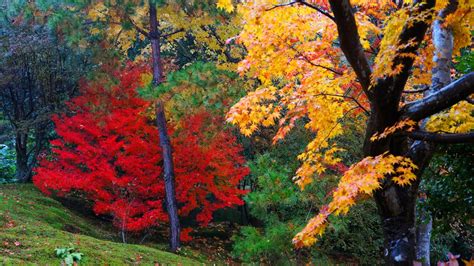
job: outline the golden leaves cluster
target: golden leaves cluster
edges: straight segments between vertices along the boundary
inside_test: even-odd
[[[232,0],[218,0],[217,3],[217,8],[223,9],[225,11],[230,13],[231,12],[234,10],[234,7],[232,3]]]
[[[399,132],[403,130],[407,132],[411,132],[415,130],[415,126],[417,125],[417,122],[407,118],[398,122],[394,125],[385,129],[384,131],[380,133],[376,133],[371,137],[371,141],[375,141],[378,140],[383,139],[397,132]]]
[[[454,46],[453,49],[453,56],[459,56],[462,48],[468,47],[472,44],[471,39],[471,33],[474,29],[474,23],[473,25],[474,17],[474,2],[469,0],[459,0],[458,5],[455,12],[447,16],[444,22],[444,26],[451,29],[453,33]],[[447,6],[448,0],[443,0],[439,2],[443,4]]]
[[[261,85],[237,103],[228,114],[228,121],[238,126],[243,134],[249,136],[261,126],[278,126],[279,130],[274,138],[275,142],[285,137],[299,119],[304,118],[305,127],[316,135],[307,146],[305,151],[298,157],[302,163],[294,179],[302,189],[311,182],[315,176],[323,174],[329,166],[339,163],[341,148],[334,143],[334,139],[344,133],[343,120],[355,108],[360,110],[352,99],[363,101],[359,96],[360,87],[352,70],[339,47],[337,28],[332,20],[313,9],[300,5],[281,5],[289,2],[274,0],[242,1],[237,10],[243,29],[235,40],[246,47],[247,53],[245,59],[239,63],[238,71],[249,78],[257,79]],[[400,73],[403,65],[394,63],[394,58],[410,58],[414,60],[413,72],[406,85],[410,89],[431,84],[431,71],[434,65],[432,58],[434,49],[430,29],[421,43],[417,53],[402,52],[419,45],[414,39],[400,45],[399,38],[403,30],[416,22],[429,20],[445,6],[448,0],[437,1],[436,9],[423,12],[415,17],[411,16],[412,0],[406,0],[403,8],[397,7],[392,0],[352,0],[361,43],[373,69],[372,82],[379,78],[392,76]],[[385,154],[374,157],[369,157],[354,165],[343,176],[330,204],[322,209],[294,239],[296,246],[306,246],[316,242],[316,236],[322,234],[327,224],[327,218],[331,213],[344,215],[361,195],[369,195],[380,186],[380,182],[387,179],[401,186],[409,185],[416,177],[414,173],[416,166],[407,158]],[[470,45],[471,36],[473,1],[461,0],[455,15],[448,16],[445,23],[453,30],[456,54],[460,48]],[[463,102],[444,113],[434,117],[426,127],[440,130],[443,125],[450,126],[441,130],[461,132],[472,128],[472,107]],[[373,140],[380,139],[401,130],[412,131],[416,125],[415,121],[405,120],[374,136]],[[306,0],[330,13],[328,0]],[[230,8],[231,1],[219,0],[223,9]],[[446,120],[454,121],[447,124]]]
[[[244,27],[236,41],[246,46],[248,52],[246,58],[239,65],[239,71],[248,77],[258,79],[261,85],[233,106],[228,114],[228,121],[238,126],[243,134],[249,136],[261,126],[267,127],[278,124],[279,129],[274,138],[274,142],[284,138],[293,127],[298,119],[306,117],[305,127],[317,135],[309,144],[304,153],[298,156],[302,163],[294,178],[301,188],[311,182],[315,173],[322,174],[328,166],[337,164],[340,160],[336,155],[340,148],[331,143],[331,140],[343,133],[341,120],[355,105],[345,98],[354,89],[356,77],[343,58],[341,51],[333,45],[337,38],[337,30],[332,21],[314,10],[300,6],[276,7],[277,1],[254,1],[238,8]]]
[[[417,178],[414,172],[417,168],[410,159],[400,156],[396,156],[389,154],[383,154],[375,157],[367,157],[350,167],[340,180],[338,186],[332,195],[332,200],[328,205],[321,208],[319,214],[310,220],[304,229],[294,237],[293,242],[296,247],[310,246],[316,242],[318,236],[322,235],[328,224],[328,219],[329,215],[345,215],[356,202],[357,199],[365,195],[371,195],[377,189],[381,187],[381,182],[388,177],[395,183],[401,186],[408,185]]]
[[[380,49],[374,61],[372,80],[383,77],[397,75],[402,69],[402,65],[394,65],[394,60],[395,56],[410,57],[415,59],[413,72],[407,85],[411,87],[418,85],[423,85],[430,84],[431,78],[431,70],[434,66],[432,58],[434,49],[431,36],[432,32],[430,28],[427,34],[421,44],[421,48],[417,54],[402,54],[398,51],[415,44],[411,41],[402,45],[398,43],[398,38],[403,29],[410,26],[417,21],[429,21],[433,19],[440,19],[436,16],[448,5],[449,0],[436,1],[435,9],[427,10],[414,17],[409,16],[411,7],[406,7],[393,12],[385,21],[383,28],[383,37],[380,45]],[[454,45],[453,52],[453,56],[459,56],[462,48],[471,46],[471,33],[474,28],[473,19],[474,21],[474,2],[467,0],[460,0],[454,13],[448,15],[444,20],[443,27],[450,29],[453,33]],[[371,2],[365,0],[361,2]]]
[[[433,132],[456,133],[466,133],[474,131],[474,105],[465,101],[461,101],[453,106],[449,109],[443,112],[437,114],[430,117],[426,125],[426,130]]]

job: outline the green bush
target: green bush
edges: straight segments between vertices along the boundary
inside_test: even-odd
[[[2,183],[6,183],[13,182],[15,177],[16,165],[15,154],[14,150],[9,147],[9,146],[4,144],[0,144],[0,184]]]
[[[381,257],[380,250],[383,244],[383,238],[375,204],[371,201],[367,201],[353,208],[347,217],[341,217],[331,218],[331,224],[322,239],[313,247],[300,250],[294,250],[291,240],[317,212],[319,208],[329,200],[328,192],[337,185],[338,175],[334,173],[317,179],[302,191],[297,186],[292,180],[299,163],[296,156],[304,150],[304,146],[312,136],[300,126],[292,131],[286,140],[271,148],[265,153],[257,156],[249,164],[251,171],[249,178],[253,184],[253,190],[244,198],[250,209],[250,214],[259,221],[258,227],[246,226],[241,228],[240,233],[234,237],[234,242],[233,256],[245,262],[262,262],[276,264],[293,264],[302,260],[319,264],[327,264],[327,258],[336,261],[344,255],[343,261],[356,261],[363,264],[371,264],[380,263],[376,260]],[[337,140],[353,150],[355,145],[361,145],[360,140],[357,136],[350,136]],[[349,164],[358,159],[356,154],[351,157],[348,150],[345,160]]]
[[[474,169],[474,145],[468,145],[460,144],[458,145],[448,145],[439,147],[424,175],[421,186],[421,190],[427,194],[427,200],[424,207],[432,214],[433,220],[432,245],[431,252],[433,261],[438,261],[446,258],[447,253],[459,254],[465,259],[469,259],[474,245],[474,227],[471,220],[474,219],[474,177],[472,169]]]

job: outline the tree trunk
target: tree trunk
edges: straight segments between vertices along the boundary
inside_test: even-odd
[[[158,100],[156,104],[156,121],[158,129],[161,149],[162,149],[164,178],[166,198],[166,206],[169,218],[170,226],[170,248],[172,252],[176,252],[180,246],[180,226],[175,191],[174,171],[173,164],[172,149],[168,134],[166,118],[162,101]],[[149,3],[150,27],[149,38],[151,43],[152,53],[153,83],[156,86],[160,84],[163,76],[160,48],[160,33],[158,29],[158,24],[156,7],[154,2],[150,0]]]
[[[438,19],[434,20],[432,37],[433,43],[435,49],[433,57],[433,62],[436,64],[432,70],[431,88],[424,94],[425,97],[436,92],[445,86],[451,83],[451,68],[453,45],[453,37],[452,30],[443,26],[444,18],[449,14],[455,11],[458,4],[456,0],[451,0],[448,6],[438,14]],[[417,243],[416,250],[416,257],[417,261],[421,262],[423,266],[430,266],[430,243],[432,227],[432,219],[431,214],[426,210],[417,211],[417,219],[418,223],[416,229]],[[435,145],[432,144],[426,156],[431,158]],[[425,119],[422,123],[421,128],[425,128],[427,120]]]
[[[375,193],[375,198],[379,211],[381,217],[384,235],[384,258],[387,265],[411,265],[416,257],[415,248],[416,244],[415,229],[415,205],[416,199],[413,195],[412,189],[391,185]]]
[[[16,155],[16,179],[20,182],[25,183],[30,181],[31,179],[31,174],[30,170],[28,166],[28,160],[27,141],[28,135],[27,133],[17,132],[16,135],[15,143]]]
[[[170,246],[172,251],[175,252],[180,246],[180,241],[179,237],[180,233],[180,225],[178,215],[178,210],[176,201],[175,188],[174,173],[172,155],[172,149],[166,127],[166,120],[162,102],[158,100],[156,107],[156,113],[157,117],[156,119],[159,132],[160,144],[162,149],[163,159],[164,179],[165,183],[166,201],[166,205],[170,223],[170,229],[171,233],[170,240]]]
[[[426,210],[417,211],[417,220],[416,235],[417,239],[416,254],[417,261],[421,262],[422,266],[430,266],[430,243],[432,227],[432,217],[430,213]]]

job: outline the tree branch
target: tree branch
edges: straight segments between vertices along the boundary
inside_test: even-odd
[[[335,19],[332,15],[320,8],[307,2],[300,0],[296,0],[288,3],[275,5],[272,7],[266,10],[267,11],[269,11],[279,7],[290,6],[290,5],[299,4],[306,6],[313,9],[317,11],[323,15],[334,21],[335,21]]]
[[[349,0],[329,0],[330,5],[334,16],[334,20],[336,23],[338,31],[340,44],[342,50],[345,56],[354,70],[366,94],[370,85],[371,68],[365,55],[364,50],[361,44],[356,23]]]
[[[465,100],[470,94],[474,93],[474,72],[467,74],[436,92],[422,99],[406,104],[401,111],[402,117],[408,118],[417,121],[430,116],[443,110],[453,105],[462,100]]]
[[[178,29],[172,32],[165,34],[162,35],[163,38],[167,38],[173,35],[184,31],[184,29],[180,28],[182,29]]]
[[[329,67],[324,66],[319,64],[314,63],[305,55],[299,51],[294,47],[290,45],[289,48],[296,52],[298,55],[299,56],[303,58],[304,60],[305,61],[311,65],[317,67],[319,67],[332,72],[338,75],[342,76],[343,74],[343,73],[333,69]]]
[[[448,134],[441,134],[432,132],[422,131],[416,131],[412,132],[404,132],[399,135],[404,135],[412,139],[417,140],[433,142],[440,143],[470,143],[474,142],[474,132],[459,134],[450,133]]]
[[[347,95],[334,94],[328,93],[320,93],[315,95],[316,96],[325,96],[338,97],[352,100],[352,101],[368,115],[370,115],[370,111],[369,111],[354,97]]]
[[[145,30],[138,26],[131,18],[128,14],[125,14],[125,17],[139,33],[143,35],[148,38],[149,37],[149,33]]]
[[[389,106],[390,109],[398,108],[398,106],[402,92],[410,75],[417,52],[429,26],[430,26],[433,15],[433,8],[435,4],[435,0],[415,0],[409,10],[410,14],[409,23],[407,22],[402,31],[398,37],[395,55],[392,61],[392,72],[396,66],[401,68],[397,74],[382,78],[377,79],[376,83],[373,87],[375,101],[376,101],[382,106]]]
[[[301,0],[297,0],[294,2],[297,2],[308,7],[318,11],[319,12],[334,21],[335,21],[335,17],[331,15],[327,12],[323,10],[316,6]]]
[[[239,58],[234,58],[231,54],[229,45],[222,41],[222,40],[217,33],[214,27],[211,26],[207,27],[203,26],[202,28],[206,31],[209,30],[210,35],[212,35],[217,41],[220,45],[224,47],[223,52],[226,57],[227,60],[232,63],[237,63],[241,61],[241,59]]]
[[[403,93],[408,93],[406,94],[413,93],[421,93],[427,91],[429,89],[428,85],[427,87],[419,89],[413,90],[404,90]]]

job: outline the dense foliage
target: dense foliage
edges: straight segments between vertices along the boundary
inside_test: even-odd
[[[461,254],[465,258],[469,258],[473,244],[474,229],[471,222],[473,218],[474,210],[474,177],[471,170],[474,169],[474,147],[471,145],[461,145],[445,146],[440,147],[438,152],[434,157],[425,175],[427,177],[422,184],[422,189],[426,196],[426,201],[421,205],[433,215],[433,245],[432,254],[436,261],[444,259],[447,253]]]
[[[332,225],[320,243],[311,248],[296,252],[288,243],[292,238],[306,223],[313,211],[328,201],[328,193],[336,186],[338,178],[336,174],[347,169],[342,163],[331,170],[332,174],[320,178],[318,184],[310,184],[304,191],[300,191],[291,179],[298,165],[295,158],[304,148],[304,142],[311,138],[311,134],[299,124],[288,136],[288,139],[271,147],[265,152],[248,163],[251,173],[247,179],[254,189],[244,197],[250,209],[250,215],[258,221],[255,226],[243,226],[239,234],[235,236],[234,256],[247,262],[276,262],[286,264],[300,262],[312,262],[318,264],[327,264],[329,259],[344,258],[366,264],[371,264],[379,262],[380,252],[378,245],[382,244],[380,222],[376,216],[376,209],[373,202],[368,202],[356,208],[350,213],[348,217],[331,219]],[[347,155],[345,160],[349,163],[359,156],[355,152],[361,144],[359,136],[348,135],[338,141],[348,150],[351,155]],[[347,121],[347,129],[354,129],[354,122]],[[370,241],[378,244],[366,246],[365,241]]]
[[[43,157],[33,182],[45,193],[63,196],[72,191],[83,192],[94,204],[94,211],[98,214],[108,214],[114,216],[114,225],[127,231],[138,231],[167,220],[166,213],[163,208],[164,190],[160,162],[161,158],[157,131],[150,119],[149,110],[153,105],[137,96],[136,88],[143,85],[141,81],[141,73],[145,72],[143,68],[130,66],[125,70],[112,73],[119,83],[108,86],[100,80],[82,86],[82,96],[73,99],[68,105],[74,114],[70,116],[63,114],[54,118],[57,134],[61,137],[53,141],[53,155]],[[241,149],[230,132],[222,128],[223,121],[203,110],[198,113],[189,115],[173,125],[170,133],[175,156],[177,197],[180,207],[180,215],[186,216],[192,213],[201,225],[206,225],[212,218],[212,213],[216,210],[243,203],[239,196],[245,192],[236,188],[239,182],[249,171],[242,165],[246,162],[240,154]]]
[[[313,181],[341,162],[344,152],[337,138],[348,133],[344,128],[343,118],[363,115],[364,138],[363,157],[343,173],[337,188],[331,193],[332,201],[323,207],[292,240],[297,249],[314,245],[327,229],[332,216],[346,215],[361,198],[374,197],[383,223],[385,258],[388,265],[408,264],[430,258],[428,252],[417,252],[428,247],[420,247],[415,231],[415,209],[418,186],[436,143],[472,141],[473,117],[472,99],[468,99],[473,92],[474,73],[464,74],[451,72],[453,58],[460,55],[461,49],[471,45],[472,25],[467,22],[473,15],[471,1],[369,1],[330,0],[326,1],[296,1],[285,3],[270,1],[245,1],[238,4],[237,13],[242,16],[242,30],[235,39],[247,48],[245,59],[240,62],[238,71],[247,77],[257,79],[260,83],[230,109],[227,121],[239,127],[242,134],[249,136],[263,127],[278,126],[279,130],[274,135],[274,142],[284,139],[295,126],[297,121],[304,121],[305,127],[315,134],[298,158],[302,165],[296,170],[294,180],[303,190]],[[218,0],[218,7],[229,12],[234,12],[234,1]],[[452,83],[452,73],[458,80]]]
[[[183,254],[193,247],[243,263],[285,264],[379,264],[396,265],[431,264],[439,260],[469,259],[473,245],[473,145],[453,145],[474,140],[474,59],[472,48],[474,2],[469,0],[257,0],[147,0],[93,1],[71,0],[9,0],[0,7],[0,183],[32,181],[47,196],[65,198],[64,203],[80,212],[91,207],[103,223],[111,223],[132,240],[156,244],[168,237],[171,252],[182,252],[180,240],[196,240],[185,245]],[[22,219],[5,211],[0,214],[0,257],[9,252]],[[3,228],[12,226],[18,229],[3,243]],[[94,259],[85,254],[84,264]],[[60,243],[58,247],[69,247],[72,243]],[[169,226],[169,235],[160,233]]]

